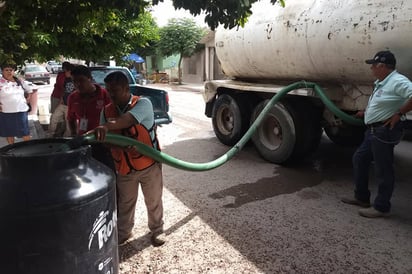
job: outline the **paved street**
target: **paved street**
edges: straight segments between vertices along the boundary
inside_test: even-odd
[[[404,141],[396,148],[395,159],[397,178],[397,186],[393,199],[392,218],[373,220],[360,217],[357,212],[358,208],[341,203],[339,198],[353,192],[351,158],[354,149],[337,147],[325,135],[317,152],[301,165],[292,167],[274,165],[262,160],[253,147],[249,145],[225,165],[207,172],[188,172],[164,165],[164,188],[165,226],[169,241],[160,248],[151,247],[148,235],[146,212],[142,196],[139,197],[133,241],[120,249],[121,263],[121,273],[306,273],[412,273],[412,220],[410,199],[412,192],[410,164],[412,160],[412,142]],[[173,123],[158,129],[159,139],[165,153],[185,161],[200,163],[211,161],[224,154],[229,148],[221,144],[214,135],[210,119],[204,116],[204,104],[199,91],[172,87],[169,93]],[[374,196],[377,190],[372,177],[371,188]]]
[[[164,165],[164,193],[165,225],[168,241],[163,247],[155,248],[150,245],[147,226],[147,216],[142,195],[140,194],[135,218],[134,239],[119,250],[121,260],[120,269],[121,274],[154,273],[384,273],[412,273],[412,207],[410,203],[412,192],[410,163],[412,163],[412,141],[403,140],[395,149],[395,160],[397,183],[393,199],[393,209],[391,218],[372,220],[358,216],[356,207],[342,204],[338,197],[352,193],[351,158],[353,150],[336,146],[324,136],[317,152],[301,165],[293,167],[279,166],[263,161],[252,146],[247,146],[229,162],[219,168],[205,172],[188,172]],[[165,153],[182,160],[201,163],[213,160],[225,153],[229,148],[221,144],[214,135],[210,119],[204,116],[204,103],[199,92],[201,85],[155,85],[169,91],[171,113],[174,120],[172,124],[158,128],[159,139]],[[39,107],[47,108],[50,87],[43,86],[39,91]],[[377,190],[372,177],[371,188],[374,196]],[[40,122],[32,119],[33,133]],[[33,138],[39,138],[34,132]]]

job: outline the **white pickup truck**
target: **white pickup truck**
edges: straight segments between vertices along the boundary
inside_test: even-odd
[[[48,61],[46,64],[46,70],[50,73],[56,74],[57,73],[61,70],[62,70],[62,64],[58,62],[54,61]]]

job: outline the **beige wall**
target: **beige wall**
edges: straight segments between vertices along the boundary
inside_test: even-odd
[[[225,75],[223,73],[215,52],[214,47],[215,42],[214,39],[214,32],[210,32],[203,38],[201,42],[205,45],[204,49],[196,54],[189,58],[184,58],[182,61],[182,81],[189,83],[202,83],[205,81],[225,79]]]
[[[182,61],[182,80],[183,82],[192,83],[203,83],[204,81],[204,73],[205,69],[204,60],[204,50],[201,50],[203,51],[197,53],[189,58],[184,58]]]

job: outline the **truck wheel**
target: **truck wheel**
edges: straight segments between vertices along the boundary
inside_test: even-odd
[[[241,138],[246,131],[246,127],[248,126],[249,120],[246,114],[241,114],[241,110],[243,106],[243,100],[235,100],[231,95],[223,94],[217,98],[213,108],[212,117],[212,121],[213,127],[215,134],[221,143],[226,145],[231,146],[237,143]],[[249,111],[244,111],[246,113]]]
[[[365,131],[365,127],[360,126],[356,126],[345,123],[344,122],[341,126],[337,127],[324,127],[325,132],[326,134],[332,142],[338,145],[349,147],[359,146],[363,140]]]
[[[278,103],[270,109],[252,137],[252,140],[259,154],[267,161],[278,164],[285,164],[292,163],[303,158],[309,149],[305,142],[304,135],[305,128],[304,125],[303,112],[301,116],[293,107],[285,102]],[[268,101],[266,100],[257,105],[252,114],[251,118],[251,122],[253,122],[264,108]]]

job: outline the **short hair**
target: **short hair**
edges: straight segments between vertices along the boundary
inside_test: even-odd
[[[384,64],[386,67],[387,68],[391,70],[393,70],[397,67],[396,66],[395,64]]]
[[[62,69],[65,70],[72,70],[72,64],[70,62],[66,61],[65,60],[62,64]]]
[[[69,63],[65,66],[65,70],[68,71],[73,71],[76,66],[76,65]]]
[[[83,65],[77,65],[79,66],[75,66],[71,72],[72,74],[72,76],[86,76],[88,78],[92,78],[91,72],[90,72],[89,68]]]
[[[11,60],[4,62],[1,64],[1,70],[5,69],[6,68],[12,68],[14,70],[18,69],[17,68],[17,67],[14,61],[9,61]]]
[[[124,86],[129,86],[129,82],[127,77],[124,72],[119,71],[115,71],[110,73],[104,78],[104,82],[107,84],[112,84]]]

